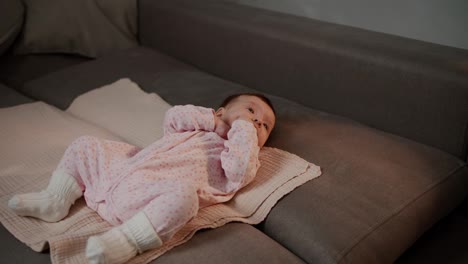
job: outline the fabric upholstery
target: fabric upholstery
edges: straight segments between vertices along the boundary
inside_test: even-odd
[[[150,85],[157,77],[162,72],[189,69],[193,68],[175,60],[167,55],[152,51],[146,48],[138,47],[126,50],[89,62],[64,69],[35,80],[28,82],[22,87],[18,89],[33,98],[46,101],[51,104],[63,110],[67,108],[75,97],[90,90],[110,83],[124,77],[130,78],[138,84]]]
[[[468,253],[465,246],[465,240],[468,235],[468,200],[465,200],[459,207],[438,223],[421,237],[418,241],[397,260],[394,264],[408,264],[415,263],[436,264],[450,262],[455,259],[459,263],[468,262]]]
[[[20,0],[2,0],[0,3],[0,55],[2,55],[12,44],[21,30],[23,23],[24,8]]]
[[[136,0],[51,0],[23,0],[27,10],[24,28],[20,35],[19,41],[15,46],[15,52],[20,54],[41,53],[68,53],[77,54],[93,58],[118,50],[138,45],[137,38],[137,4]]]
[[[35,252],[18,240],[2,225],[0,225],[0,253],[4,261],[8,260],[8,262],[13,263],[20,263],[43,264],[51,264],[50,255],[45,252],[40,254]]]
[[[81,56],[58,54],[40,54],[16,55],[9,53],[0,58],[0,81],[11,87],[16,88],[22,87],[23,84],[36,78],[44,76],[52,72],[74,65],[90,60]]]
[[[291,263],[306,263],[279,244],[258,230],[251,226],[238,223],[233,223],[220,228],[207,231],[201,231],[187,243],[170,251],[156,260],[154,264],[191,263],[253,263],[270,263],[274,264]]]
[[[468,119],[468,51],[340,25],[250,7],[224,1],[168,0],[157,1],[142,0],[140,4],[146,6],[139,14],[141,44],[155,48],[216,75],[268,93],[284,97],[316,109],[348,117],[378,129],[403,136],[441,149],[461,158],[466,159],[468,144],[467,123]]]
[[[1,93],[0,100],[0,108],[4,107],[8,107],[20,104],[33,102],[34,100],[23,95],[19,93],[15,90],[1,83],[0,84],[0,95]]]

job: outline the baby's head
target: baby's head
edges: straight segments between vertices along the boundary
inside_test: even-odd
[[[270,100],[262,94],[252,93],[243,93],[241,94],[235,94],[228,97],[224,100],[220,107],[216,112],[216,115],[220,118],[230,127],[235,120],[240,119],[246,120],[252,122],[257,130],[258,144],[259,147],[263,147],[275,125],[276,117],[274,108]]]

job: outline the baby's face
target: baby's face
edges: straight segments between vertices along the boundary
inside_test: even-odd
[[[257,130],[258,146],[261,147],[265,144],[275,124],[275,116],[271,108],[261,99],[255,96],[245,95],[241,95],[229,103],[226,107],[218,109],[217,114],[223,121],[231,127],[233,122],[236,120],[241,119],[252,122]]]

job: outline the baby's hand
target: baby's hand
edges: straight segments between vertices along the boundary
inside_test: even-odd
[[[214,132],[218,134],[221,137],[225,139],[227,139],[227,134],[230,129],[230,126],[219,117],[215,115],[215,128]]]

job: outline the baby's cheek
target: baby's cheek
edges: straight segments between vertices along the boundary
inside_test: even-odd
[[[260,144],[264,144],[267,140],[269,135],[267,134],[269,133],[263,132],[258,138],[259,145]]]

